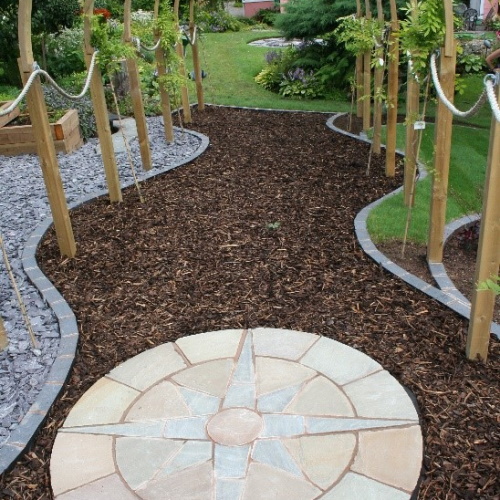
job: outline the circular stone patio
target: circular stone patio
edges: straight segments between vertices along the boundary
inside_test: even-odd
[[[110,500],[144,499],[201,500],[357,500],[401,500],[410,498],[417,485],[423,453],[421,431],[415,407],[403,387],[375,361],[358,351],[328,338],[297,331],[259,328],[251,330],[224,330],[185,337],[142,353],[120,365],[91,387],[73,408],[56,438],[51,459],[52,487],[57,500],[103,499]]]

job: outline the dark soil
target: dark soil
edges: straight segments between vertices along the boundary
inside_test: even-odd
[[[466,361],[464,351],[467,321],[384,271],[361,251],[353,231],[353,219],[360,209],[394,188],[402,181],[384,178],[382,160],[374,160],[369,178],[365,173],[369,146],[336,134],[325,127],[325,115],[262,112],[211,108],[204,113],[195,113],[192,128],[208,135],[212,144],[206,153],[194,162],[144,184],[145,204],[140,203],[134,190],[126,190],[123,204],[111,206],[104,198],[76,210],[72,216],[79,254],[74,260],[60,259],[53,233],[46,238],[38,254],[44,271],[62,292],[77,315],[81,337],[77,358],[69,382],[31,449],[0,482],[1,498],[51,499],[49,469],[50,450],[57,430],[76,401],[94,382],[118,364],[148,348],[186,335],[227,328],[267,326],[308,331],[339,340],[372,356],[417,396],[426,446],[419,499],[500,499],[500,443],[499,408],[500,343],[492,339],[488,363]]]

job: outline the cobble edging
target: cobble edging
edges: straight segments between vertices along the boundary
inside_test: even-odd
[[[388,198],[402,191],[403,186],[370,204],[359,212],[356,217],[354,223],[357,238],[364,252],[385,269],[415,288],[421,291],[454,311],[470,321],[471,303],[455,286],[449,277],[443,263],[428,263],[429,270],[439,288],[433,286],[397,265],[381,252],[378,249],[371,239],[367,229],[367,219],[372,210]],[[480,219],[479,213],[455,220],[445,227],[445,243],[453,233],[462,227]],[[336,132],[370,144],[373,142],[367,138],[342,130],[334,125],[334,121],[346,113],[338,113],[327,120],[327,127]],[[500,325],[493,322],[490,331],[500,340]],[[419,163],[420,180],[426,177],[427,173],[423,164]],[[404,151],[396,150],[398,154],[404,156]]]
[[[62,390],[68,378],[75,359],[79,336],[76,318],[68,303],[43,273],[36,260],[36,251],[46,233],[53,224],[53,217],[47,217],[30,235],[23,249],[21,261],[23,269],[31,282],[38,290],[42,298],[48,305],[55,315],[59,324],[60,340],[58,355],[53,363],[43,387],[35,401],[22,420],[3,445],[0,456],[0,474],[6,472],[30,445],[37,432],[45,420],[52,406]],[[140,180],[146,180],[188,163],[200,156],[209,147],[209,137],[194,131],[184,129],[183,131],[200,139],[200,145],[194,153],[176,164],[154,169],[144,173],[140,176]],[[70,210],[86,204],[97,198],[108,194],[108,190],[98,190],[67,206]],[[133,186],[133,182],[122,184],[122,189]],[[180,127],[173,127],[180,131]]]

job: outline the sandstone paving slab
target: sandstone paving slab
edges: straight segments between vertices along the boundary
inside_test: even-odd
[[[210,360],[234,357],[238,350],[243,332],[240,330],[221,330],[223,331],[210,332],[181,338],[176,341],[177,346],[182,350],[184,354],[189,360],[193,364]],[[199,335],[203,336],[202,342],[199,341]]]
[[[408,496],[406,492],[394,488],[361,475],[348,472],[337,486],[320,498],[323,500],[351,500],[355,499],[372,500],[407,500]]]
[[[140,393],[136,390],[110,379],[104,377],[96,382],[82,397],[73,408],[67,418],[64,424],[65,427],[74,427],[78,426],[104,424],[119,422],[122,416],[124,411]]]
[[[316,342],[321,338],[308,333],[290,330],[263,328],[257,328],[252,331],[254,347],[256,356],[265,356],[293,360],[297,360]]]
[[[405,396],[405,390],[397,381],[397,380],[386,371],[382,371],[369,376],[344,386],[344,390],[355,407],[358,415],[366,417],[414,419],[419,419],[416,410],[411,400]]]
[[[312,378],[317,375],[315,371],[300,364],[291,361],[261,357],[256,357],[256,373],[257,395],[261,395],[303,382]]]
[[[352,469],[354,471],[389,485],[409,491],[413,491],[415,479],[420,470],[420,462],[414,458],[423,455],[422,435],[419,426],[415,425],[407,428],[393,429],[388,428],[371,432],[361,432],[359,438],[359,448]],[[408,450],[412,450],[412,454],[408,454]]]
[[[422,439],[417,413],[407,393],[392,376],[368,356],[335,341],[303,332],[263,328],[254,330],[228,330],[197,335],[141,354],[116,368],[92,387],[74,407],[56,438],[51,461],[51,478],[55,499],[86,500],[112,500],[124,490],[123,498],[193,500],[289,500],[328,499],[409,500],[417,485],[422,459]],[[154,375],[146,375],[148,355]],[[140,376],[132,369],[142,369]]]
[[[51,475],[58,478],[53,485],[54,496],[94,481],[115,472],[115,468],[112,450],[112,436],[100,436],[71,433],[64,433],[59,435],[53,449],[50,469]]]
[[[298,393],[294,399],[284,410],[285,413],[290,413],[308,415],[322,415],[351,416],[355,415],[352,404],[349,399],[341,389],[330,380],[325,377],[321,376],[313,379]]]
[[[352,459],[354,455],[357,442],[355,434],[347,434],[312,436],[303,436],[299,438],[286,440],[285,444],[294,458],[301,466],[304,471],[313,483],[322,489],[326,489],[333,485],[345,471]]]
[[[323,374],[338,384],[342,385],[355,380],[382,369],[382,367],[374,360],[364,354],[336,341],[323,337],[309,350],[301,360],[302,364],[314,369]]]
[[[176,382],[188,388],[200,391],[215,396],[221,397],[225,394],[229,380],[233,367],[233,361],[226,359],[215,360],[191,367],[173,376],[172,379]]]
[[[176,351],[173,344],[164,344],[141,353],[118,366],[109,373],[109,377],[132,387],[138,390],[143,390],[175,372],[186,367],[184,360]]]
[[[190,410],[185,401],[178,387],[170,382],[163,381],[142,394],[136,401],[128,412],[126,418],[127,421],[154,419],[158,419],[168,417],[178,417],[191,415]]]
[[[59,500],[76,500],[100,498],[106,498],[106,500],[137,500],[136,496],[122,481],[118,474],[113,474],[106,477],[84,485],[84,486],[58,496]]]

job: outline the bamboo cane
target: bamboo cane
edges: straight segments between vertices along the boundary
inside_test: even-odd
[[[6,349],[8,345],[8,339],[2,318],[0,316],[0,352]]]
[[[404,202],[406,206],[412,206],[413,200],[412,196],[413,186],[415,179],[415,174],[417,166],[417,159],[418,135],[415,129],[414,124],[417,119],[419,110],[419,99],[420,87],[415,75],[410,61],[408,65],[407,90],[406,121],[406,135],[405,158],[404,181]],[[412,15],[416,17],[417,0],[411,0],[412,9]]]
[[[2,252],[4,263],[13,288],[16,295],[21,312],[23,318],[29,334],[33,348],[37,349],[38,346],[32,326],[21,295],[14,276],[9,260],[2,237],[0,235],[0,245]]]

